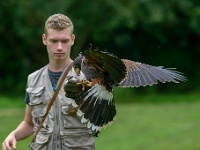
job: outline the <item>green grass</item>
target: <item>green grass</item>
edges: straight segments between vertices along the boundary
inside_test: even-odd
[[[23,108],[25,103],[24,102],[24,98],[20,97],[15,98],[17,97],[0,96],[0,109],[3,108],[7,108],[5,109],[10,108]]]
[[[200,109],[200,102],[197,101],[192,103],[171,103],[149,104],[123,104],[117,105],[118,114],[117,119],[113,124],[113,125],[102,131],[99,138],[96,139],[97,143],[97,149],[101,149],[108,150],[112,149],[119,150],[196,150],[200,148],[200,142],[199,144],[200,134],[200,122],[199,117]]]
[[[124,103],[126,104],[118,103],[116,104],[117,110],[117,118],[112,125],[107,127],[105,130],[101,130],[101,134],[99,134],[99,138],[96,138],[96,149],[111,150],[113,149],[118,150],[200,150],[200,145],[199,141],[200,137],[200,121],[199,117],[200,111],[200,101],[190,101],[187,96],[180,96],[183,100],[176,103],[172,102],[152,103]],[[13,106],[8,108],[1,106],[0,113],[0,142],[2,142],[9,132],[15,128],[20,122],[23,118],[25,109],[21,107],[21,103],[20,105]],[[31,138],[25,140],[18,143],[18,149],[21,150],[28,149],[27,147],[31,139]],[[4,103],[4,106],[8,106],[8,103]],[[188,101],[185,100],[186,97]],[[2,103],[2,98],[0,103]]]
[[[24,116],[25,109],[23,108],[12,108],[4,109],[6,108],[1,108],[0,111],[0,121],[1,119],[0,128],[0,143],[4,142],[3,141],[10,132],[15,129],[22,120]],[[18,150],[23,150],[28,149],[27,146],[28,142],[29,144],[30,139],[30,138],[23,141],[18,142]]]

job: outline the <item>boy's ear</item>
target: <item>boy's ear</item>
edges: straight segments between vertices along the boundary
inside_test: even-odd
[[[45,34],[42,34],[42,41],[44,45],[46,45],[46,41],[47,39]]]
[[[72,45],[74,45],[75,37],[74,33],[73,35],[72,33]]]

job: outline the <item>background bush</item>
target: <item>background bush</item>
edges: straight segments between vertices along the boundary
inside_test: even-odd
[[[75,28],[76,40],[75,44],[72,49],[72,58],[75,58],[79,52],[87,48],[90,42],[96,47],[102,48],[114,53],[122,58],[126,58],[137,61],[154,65],[161,65],[167,67],[173,67],[184,73],[187,77],[189,81],[185,83],[177,85],[171,84],[154,86],[149,88],[140,88],[134,91],[149,92],[191,92],[198,91],[200,84],[198,79],[200,74],[200,62],[198,61],[200,54],[200,46],[199,42],[200,38],[200,19],[200,2],[196,0],[170,0],[166,1],[150,0],[102,0],[96,1],[76,0],[72,1],[60,0],[46,0],[42,1],[38,0],[31,1],[21,0],[9,0],[5,1],[0,1],[0,19],[1,17],[0,32],[2,37],[0,41],[0,64],[1,68],[0,89],[0,94],[23,95],[26,82],[27,75],[43,66],[47,64],[48,60],[45,47],[41,41],[41,37],[46,19],[51,15],[55,13],[63,13],[69,16],[74,23]]]

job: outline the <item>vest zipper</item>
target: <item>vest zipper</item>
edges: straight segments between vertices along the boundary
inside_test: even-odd
[[[58,94],[55,101],[53,106],[52,107],[54,106],[54,110],[55,114],[54,113],[55,121],[55,128],[54,126],[55,131],[53,132],[55,136],[55,138],[53,140],[53,143],[57,143],[55,145],[55,150],[61,150],[61,146],[60,142],[61,144],[60,140],[61,142],[60,137],[60,124],[59,119],[60,121],[60,114],[59,116],[60,111],[59,104],[59,92]],[[50,89],[53,91],[51,92],[55,92],[53,89],[49,76],[48,77],[48,85],[49,83],[48,87],[52,87]],[[55,139],[55,142],[54,140]]]
[[[57,150],[61,150],[61,144],[60,129],[60,112],[59,99],[59,95],[58,93],[57,100],[55,102],[55,110],[56,114],[55,112],[56,117],[55,115],[56,123],[56,128],[55,126],[56,130],[56,144],[57,142],[56,147]]]

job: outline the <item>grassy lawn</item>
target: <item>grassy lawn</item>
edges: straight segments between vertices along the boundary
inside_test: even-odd
[[[182,101],[184,102],[177,102],[147,103],[124,103],[126,104],[117,103],[117,118],[112,125],[113,126],[108,126],[105,130],[101,130],[101,133],[97,139],[96,137],[96,149],[99,150],[113,150],[111,149],[120,150],[200,150],[200,141],[199,143],[200,136],[200,121],[199,117],[200,111],[200,101],[192,101],[188,102]],[[14,106],[6,108],[2,106],[2,104],[0,108],[0,142],[2,143],[7,134],[17,126],[24,117],[24,108],[21,107],[21,103],[16,105],[17,108],[13,108]],[[28,145],[31,138],[23,141],[18,142],[18,149],[20,150],[27,149],[27,145]],[[4,103],[5,107],[9,104]]]
[[[11,131],[17,127],[17,126],[22,120],[24,116],[24,113],[25,109],[21,108],[12,108],[4,109],[6,108],[1,108],[0,111],[0,121],[1,119],[0,128],[0,143],[2,143],[5,138]],[[30,139],[25,139],[27,140],[21,141],[18,143],[18,149],[20,150],[24,150],[28,149],[27,146],[28,142],[29,144]]]
[[[97,140],[97,149],[101,149],[108,150],[112,149],[119,150],[200,150],[200,145],[199,141],[200,137],[200,122],[199,117],[200,109],[200,102],[194,102],[192,103],[172,103],[150,104],[123,104],[117,105],[118,112],[117,119],[113,124],[113,125],[102,131],[102,133]]]

